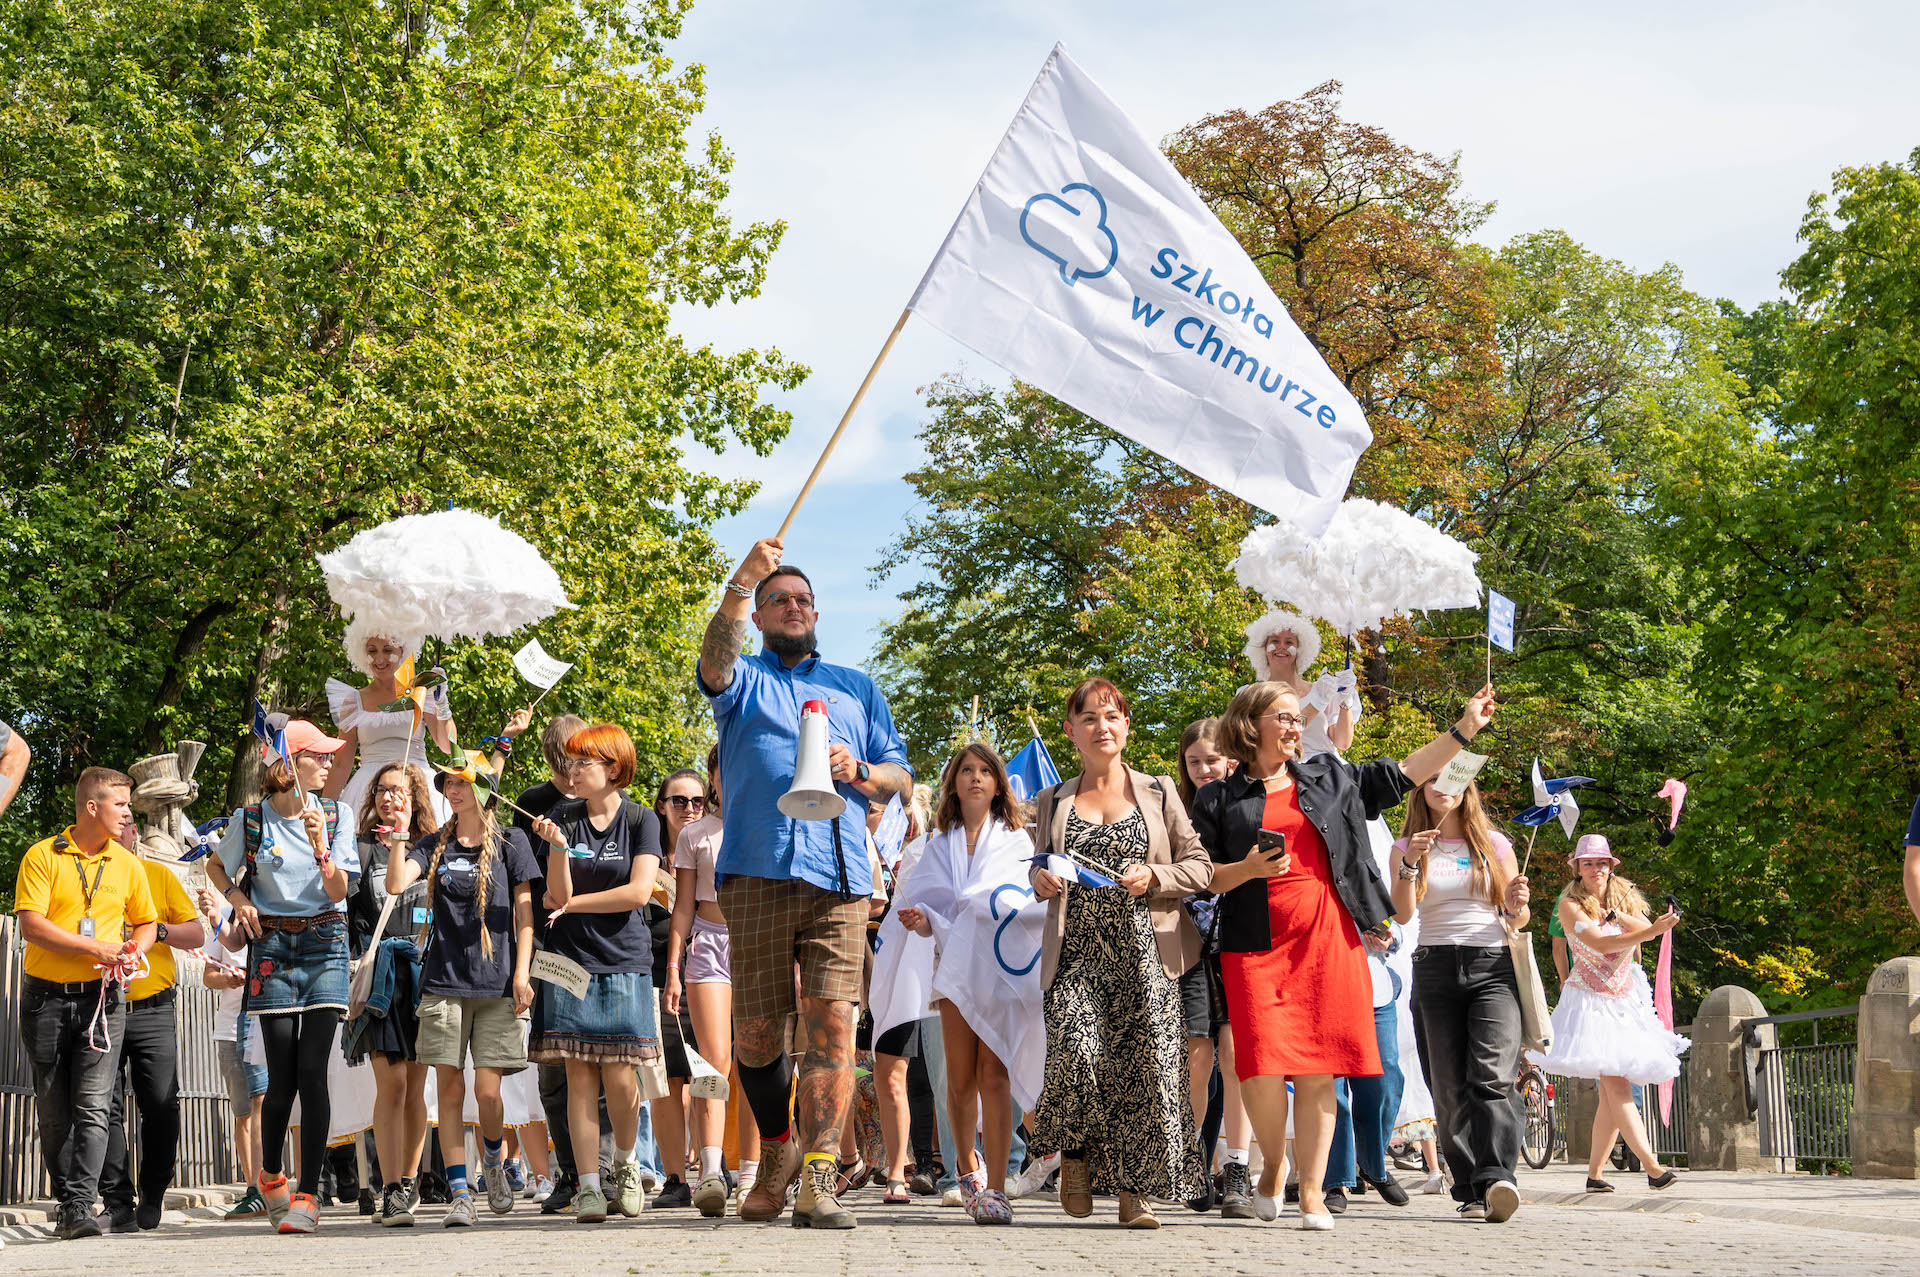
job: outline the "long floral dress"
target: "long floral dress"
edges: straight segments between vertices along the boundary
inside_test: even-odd
[[[1167,1201],[1197,1198],[1204,1184],[1202,1161],[1190,1123],[1186,1030],[1176,982],[1164,973],[1147,902],[1116,888],[1069,887],[1059,965],[1044,1000],[1048,1047],[1043,1089],[1033,1117],[1030,1151],[1037,1157],[1083,1149],[1094,1193],[1128,1192]],[[1147,823],[1139,810],[1111,825],[1091,825],[1069,809],[1065,848],[1074,856],[1115,876],[1146,859],[1148,843]]]

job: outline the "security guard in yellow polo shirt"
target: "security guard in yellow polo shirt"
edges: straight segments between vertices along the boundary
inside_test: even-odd
[[[131,778],[106,768],[87,768],[75,788],[75,822],[61,834],[34,844],[23,858],[16,881],[15,908],[25,947],[20,1033],[33,1074],[41,1151],[60,1206],[58,1233],[65,1240],[99,1235],[92,1211],[106,1150],[112,1093],[126,1021],[118,980],[132,971],[155,941],[157,917],[148,879],[137,858],[114,839],[130,815]]]
[[[204,945],[204,925],[177,876],[166,863],[140,857],[158,917],[155,943],[148,954],[149,972],[134,981],[126,996],[126,1018],[118,1083],[114,1087],[106,1157],[99,1192],[108,1214],[110,1232],[151,1230],[160,1224],[165,1195],[175,1174],[180,1124],[175,997],[176,970],[173,951],[198,949]],[[138,1186],[130,1173],[125,1111],[129,1088],[135,1101],[139,1124]],[[137,848],[136,826],[130,820],[117,841]]]

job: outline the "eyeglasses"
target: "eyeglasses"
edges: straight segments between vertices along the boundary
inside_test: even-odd
[[[1303,726],[1304,720],[1301,716],[1280,712],[1257,716],[1259,718],[1273,718],[1282,729],[1298,729]]]
[[[562,761],[556,770],[563,774],[573,772],[592,765],[603,765],[603,761],[595,758],[567,758]]]
[[[408,787],[396,785],[383,785],[376,788],[375,792],[378,797],[395,797],[406,796],[410,793]]]
[[[669,795],[665,801],[675,808],[696,811],[703,811],[706,801],[703,796]]]
[[[811,593],[801,593],[776,590],[768,593],[761,606],[772,609],[778,609],[786,606],[790,603],[805,611],[813,611],[815,599]]]

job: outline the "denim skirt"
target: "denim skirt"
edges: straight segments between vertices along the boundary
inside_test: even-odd
[[[318,914],[303,931],[266,930],[248,946],[248,977],[244,1010],[252,1016],[326,1009],[346,1010],[349,991],[347,920],[343,913]]]
[[[566,989],[546,980],[534,981],[535,995],[528,1058],[537,1064],[555,1064],[570,1059],[599,1065],[640,1063],[661,1058],[661,1044],[653,1018],[654,994],[650,974],[635,972],[592,974],[585,999],[577,998]]]

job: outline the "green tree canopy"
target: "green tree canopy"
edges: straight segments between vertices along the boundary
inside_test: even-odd
[[[750,494],[688,466],[681,440],[768,450],[789,425],[761,396],[804,375],[775,351],[692,348],[672,328],[669,308],[755,294],[783,227],[733,224],[724,211],[730,158],[716,137],[691,146],[686,134],[703,101],[702,69],[673,67],[664,46],[678,31],[684,0],[406,4],[337,0],[305,2],[0,0],[0,54],[10,78],[0,109],[0,591],[0,705],[37,751],[30,791],[0,834],[0,866],[65,812],[64,786],[88,763],[119,765],[187,736],[210,741],[208,809],[239,791],[236,744],[254,695],[296,712],[322,713],[321,679],[344,669],[341,633],[312,556],[387,518],[455,503],[497,516],[544,551],[580,608],[542,627],[548,649],[579,664],[547,704],[622,721],[639,741],[645,774],[693,759],[704,730],[684,671],[700,609],[724,569],[707,529]],[[493,729],[523,693],[498,642],[444,653],[470,739]]]

